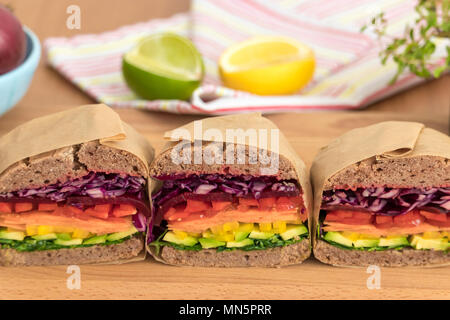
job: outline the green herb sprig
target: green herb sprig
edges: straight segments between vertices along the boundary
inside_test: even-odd
[[[436,49],[435,38],[450,38],[450,0],[419,0],[415,7],[418,17],[415,22],[419,28],[415,28],[408,25],[406,26],[402,37],[392,37],[386,33],[388,22],[383,11],[372,18],[369,24],[365,25],[361,28],[361,33],[370,27],[378,37],[379,40],[388,39],[387,45],[379,54],[383,66],[391,57],[397,65],[397,71],[390,84],[395,83],[400,75],[407,69],[418,76],[424,78],[430,78],[431,76],[438,78],[446,71],[450,70],[450,46],[446,45],[447,56],[444,65],[434,68],[429,63],[430,58]]]

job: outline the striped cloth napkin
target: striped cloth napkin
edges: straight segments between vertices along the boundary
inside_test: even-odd
[[[380,47],[374,35],[359,33],[360,28],[379,12],[384,10],[389,23],[388,33],[401,34],[406,23],[414,23],[414,0],[336,0],[332,1],[306,0],[193,0],[190,13],[179,14],[167,19],[152,20],[120,28],[116,30],[99,34],[81,35],[70,38],[50,38],[44,41],[49,64],[70,81],[97,101],[115,107],[132,107],[176,113],[221,114],[252,111],[271,112],[354,109],[361,108],[425,80],[405,72],[393,86],[388,84],[397,70],[393,61],[381,66],[378,54]],[[315,52],[317,63],[314,79],[309,85],[296,95],[284,96],[259,96],[222,87],[218,73],[217,62],[221,53],[230,45],[256,35],[282,35],[292,37],[312,47]],[[121,74],[121,57],[142,38],[150,34],[163,31],[173,32],[191,38],[203,56],[206,72],[203,83],[193,94],[191,101],[167,100],[148,101],[140,99],[127,86]],[[437,66],[443,63],[446,54],[444,40],[437,48],[433,63]]]

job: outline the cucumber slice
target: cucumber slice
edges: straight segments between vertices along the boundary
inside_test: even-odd
[[[353,243],[352,242],[351,240],[345,237],[339,232],[334,232],[330,231],[325,234],[324,239],[330,241],[346,246],[351,248]]]
[[[252,245],[254,244],[253,240],[247,238],[241,241],[235,241],[227,242],[226,246],[229,248],[239,248],[247,246]]]
[[[106,238],[107,241],[116,241],[125,238],[134,234],[138,232],[138,230],[133,226],[128,230],[126,231],[109,234]]]
[[[360,247],[367,248],[374,247],[378,246],[379,240],[377,239],[359,239],[353,242],[353,243],[356,248],[362,248]]]
[[[9,231],[3,230],[1,231],[0,232],[0,239],[13,240],[23,241],[25,237],[25,233],[20,231]]]
[[[380,238],[379,243],[378,245],[382,247],[391,247],[398,246],[409,245],[409,241],[407,239],[405,235],[405,237],[399,236],[401,237],[382,238]]]
[[[95,236],[87,239],[83,241],[83,244],[87,244],[85,245],[92,244],[101,244],[106,242],[107,236],[108,235],[102,235],[98,236]]]
[[[225,242],[219,241],[209,238],[200,238],[199,241],[202,246],[203,249],[207,249],[214,248],[222,246],[225,246],[226,244]]]
[[[58,238],[56,234],[54,233],[47,233],[49,234],[40,235],[36,235],[32,236],[33,239],[41,241],[42,240],[54,240]]]
[[[170,242],[181,245],[187,246],[191,246],[195,245],[198,241],[196,238],[189,236],[184,237],[186,238],[181,239],[176,236],[174,232],[168,231],[163,238],[164,241]]]
[[[55,244],[65,246],[81,245],[83,241],[82,239],[74,239],[66,241],[64,240],[56,239],[54,242]]]
[[[301,225],[288,225],[285,232],[281,233],[280,235],[282,239],[286,241],[287,240],[291,239],[297,236],[303,235],[308,233],[308,229],[303,224]]]
[[[426,239],[422,237],[419,235],[414,235],[411,243],[414,248],[418,250],[421,249],[443,250],[447,250],[449,248],[449,244],[447,239],[443,238],[437,239]]]
[[[237,231],[234,233],[235,241],[241,241],[248,237],[250,233],[250,232],[241,231]]]
[[[249,236],[247,237],[254,239],[260,239],[265,240],[263,239],[268,239],[274,236],[274,233],[269,232],[253,231],[249,234]]]
[[[57,233],[56,235],[58,239],[68,241],[68,240],[72,240],[72,238],[70,234],[68,233]]]

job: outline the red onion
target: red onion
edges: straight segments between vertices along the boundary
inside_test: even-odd
[[[26,37],[20,22],[6,7],[0,5],[0,75],[8,72],[14,69],[22,63],[26,55]]]

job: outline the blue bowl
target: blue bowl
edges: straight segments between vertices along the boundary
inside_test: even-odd
[[[0,115],[6,112],[17,104],[25,94],[28,89],[35,71],[39,63],[41,52],[41,46],[38,38],[31,30],[24,26],[24,30],[27,40],[27,51],[25,59],[18,67],[4,74],[0,75]]]

